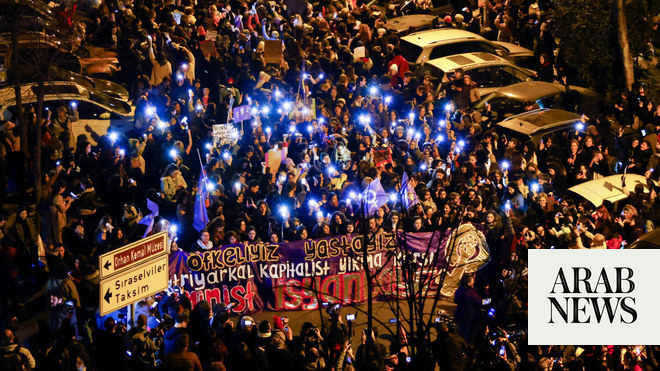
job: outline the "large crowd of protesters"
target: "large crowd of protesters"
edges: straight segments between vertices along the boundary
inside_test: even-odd
[[[526,250],[531,249],[618,249],[655,228],[660,218],[657,158],[660,106],[645,95],[643,84],[637,84],[594,117],[583,117],[583,129],[544,137],[538,145],[498,134],[494,113],[472,109],[479,95],[469,76],[459,73],[436,83],[415,74],[401,54],[398,36],[384,27],[384,18],[400,15],[398,7],[378,7],[352,2],[324,1],[317,3],[267,1],[111,0],[62,5],[59,16],[83,45],[101,46],[117,52],[121,69],[114,78],[128,88],[135,109],[134,124],[130,129],[73,136],[70,124],[79,118],[75,105],[52,107],[40,117],[43,178],[39,205],[20,206],[14,215],[0,216],[0,291],[3,334],[0,340],[0,370],[226,370],[379,370],[410,369],[421,360],[408,361],[409,348],[403,327],[388,349],[376,332],[363,331],[361,344],[353,344],[343,317],[330,312],[324,325],[308,322],[294,330],[282,316],[259,322],[203,301],[195,305],[174,290],[136,304],[131,324],[123,314],[100,317],[98,256],[160,230],[170,230],[171,250],[201,251],[231,243],[292,241],[354,233],[365,221],[367,233],[446,231],[469,222],[485,233],[492,261],[475,276],[465,278],[455,297],[457,307],[451,323],[438,322],[431,356],[443,371],[470,368],[509,369],[657,369],[660,347],[531,346],[497,326],[481,333],[482,298],[490,298],[501,324],[526,321]],[[497,1],[461,2],[458,12],[439,16],[432,26],[467,29],[501,41],[515,42],[532,50],[539,61],[538,79],[573,84],[560,46],[554,40],[546,3]],[[573,185],[623,172],[646,176],[651,190],[627,189],[628,198],[622,204],[595,206],[566,191]],[[0,129],[0,197],[21,186],[20,127],[6,120]],[[420,201],[405,208],[396,196],[366,220],[359,213],[359,196],[370,182],[378,179],[388,194],[398,194],[405,171]],[[29,339],[17,339],[16,332],[25,301],[37,291],[51,318],[38,323],[38,332]],[[206,226],[196,229],[195,197],[208,191]],[[271,63],[265,40],[282,41],[283,55],[279,63]],[[236,134],[213,139],[213,124],[234,124]],[[250,119],[236,123],[232,108],[249,105]],[[416,0],[411,5],[416,13],[429,13],[430,1]],[[26,106],[28,120],[36,121],[35,106]],[[203,49],[210,33],[215,48]],[[367,51],[357,59],[353,53],[358,46]],[[76,12],[86,12],[87,22],[76,19]],[[150,214],[154,224],[140,222]]]

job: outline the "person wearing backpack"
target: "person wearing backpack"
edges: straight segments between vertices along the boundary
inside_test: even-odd
[[[127,336],[131,343],[132,348],[131,357],[131,361],[134,370],[151,370],[155,369],[155,354],[158,349],[158,346],[150,336],[150,332],[146,329],[147,325],[147,318],[144,314],[140,314],[137,319],[137,325],[128,332]]]
[[[16,338],[12,330],[8,329],[5,329],[2,334],[2,345],[0,345],[0,370],[5,371],[21,371],[25,370],[30,371],[36,367],[36,363],[30,351],[17,343]]]
[[[77,322],[76,311],[80,309],[80,300],[76,286],[69,276],[64,264],[58,263],[53,266],[51,270],[52,275],[46,283],[45,295],[49,306],[51,331],[56,334],[64,320],[68,319],[70,324],[75,328],[77,334]]]

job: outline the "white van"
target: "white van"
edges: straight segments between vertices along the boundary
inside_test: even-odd
[[[118,99],[110,97],[104,94],[91,91],[73,82],[49,82],[44,85],[44,108],[50,109],[54,113],[59,106],[71,107],[75,103],[79,114],[79,120],[73,123],[73,133],[74,137],[85,133],[93,145],[97,144],[85,129],[86,125],[91,127],[93,131],[100,135],[104,135],[111,129],[122,132],[130,130],[133,126],[133,120],[134,108],[127,103]],[[13,86],[8,86],[0,89],[0,109],[3,118],[11,118],[16,112],[16,99]],[[27,105],[36,104],[38,87],[36,83],[21,85],[22,104]]]
[[[483,52],[497,55],[506,59],[515,64],[527,67],[533,65],[534,56],[531,50],[510,43],[490,41],[479,35],[465,30],[449,28],[441,28],[426,31],[416,32],[401,38],[399,45],[402,55],[409,63],[413,67],[434,59],[460,54],[475,52]]]

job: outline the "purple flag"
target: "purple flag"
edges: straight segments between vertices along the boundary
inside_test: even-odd
[[[363,197],[365,205],[367,215],[372,215],[381,207],[389,201],[389,198],[382,185],[379,178],[375,178],[367,187],[363,193]]]
[[[407,209],[411,207],[420,202],[420,201],[408,177],[406,172],[404,170],[403,174],[401,187],[400,194],[401,192],[402,203],[404,208]]]
[[[208,197],[207,186],[208,179],[203,168],[199,179],[198,188],[198,192],[195,198],[194,207],[194,213],[193,226],[198,232],[205,228],[209,221],[206,205],[206,201]]]

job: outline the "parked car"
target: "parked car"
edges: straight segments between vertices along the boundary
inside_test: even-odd
[[[629,245],[628,249],[656,249],[660,248],[660,227],[653,230],[649,232],[635,241]]]
[[[498,88],[518,83],[524,81],[531,80],[534,76],[533,72],[514,65],[507,60],[496,55],[483,52],[460,54],[431,60],[425,63],[418,70],[418,75],[430,74],[434,79],[442,81],[446,80],[459,69],[463,70],[477,85],[481,96],[487,95]]]
[[[85,76],[68,70],[57,67],[50,67],[48,71],[47,81],[67,81],[74,82],[92,91],[99,92],[124,101],[129,101],[129,92],[122,86],[114,82],[98,78]],[[20,79],[20,83],[31,83],[36,82],[37,73],[34,68],[26,67],[19,69]],[[9,75],[13,74],[10,70]]]
[[[404,36],[413,32],[418,32],[431,29],[433,25],[432,23],[436,16],[427,14],[414,14],[410,15],[406,15],[389,19],[385,23],[385,28],[400,36]]]
[[[504,135],[508,138],[517,138],[523,142],[532,141],[536,147],[546,134],[559,132],[580,130],[581,116],[575,113],[567,111],[555,109],[538,109],[519,114],[508,118],[497,123],[497,131],[500,136]]]
[[[599,110],[600,95],[592,90],[575,86],[569,86],[569,92],[564,85],[538,81],[526,81],[496,89],[476,103],[474,109],[485,110],[489,104],[491,112],[497,113],[499,118],[503,119],[525,111],[525,107],[531,105],[533,109],[546,108],[554,108],[563,109],[580,113],[584,113],[588,116],[593,117],[598,114]]]
[[[87,134],[86,125],[99,135],[104,135],[110,130],[125,132],[133,128],[133,108],[127,103],[118,99],[110,97],[102,93],[95,92],[73,82],[49,82],[44,85],[44,108],[54,112],[60,106],[70,107],[75,104],[79,114],[79,120],[73,123],[73,135]],[[0,89],[0,107],[3,117],[13,117],[16,113],[16,99],[13,86],[8,86]],[[35,104],[37,100],[38,84],[32,83],[21,85],[21,93],[22,103],[26,105]],[[96,144],[92,137],[87,135],[92,144]]]
[[[117,57],[107,56],[96,56],[82,57],[73,53],[74,47],[63,42],[56,37],[34,32],[29,32],[18,35],[18,60],[24,64],[31,64],[35,65],[40,64],[52,66],[53,65],[78,73],[86,74],[91,76],[96,75],[111,76],[120,69],[119,63]],[[0,34],[0,54],[9,52],[12,48],[11,34]],[[88,54],[89,49],[85,49]]]
[[[623,207],[618,207],[617,203],[628,198],[629,193],[624,191],[623,182],[624,176],[622,173],[585,182],[572,187],[568,191],[578,195],[588,201],[596,207],[601,206],[606,201],[614,204],[614,210],[617,211]],[[650,191],[647,179],[643,175],[635,174],[625,174],[625,190],[633,191],[639,185],[641,185],[645,193],[649,193]]]
[[[464,30],[449,28],[442,28],[425,31],[416,32],[401,38],[399,46],[403,56],[413,68],[427,61],[454,55],[475,52],[482,52],[494,54],[504,58],[513,63],[522,63],[527,66],[534,65],[529,61],[535,59],[532,51],[514,44],[501,42],[492,42],[477,34]]]

